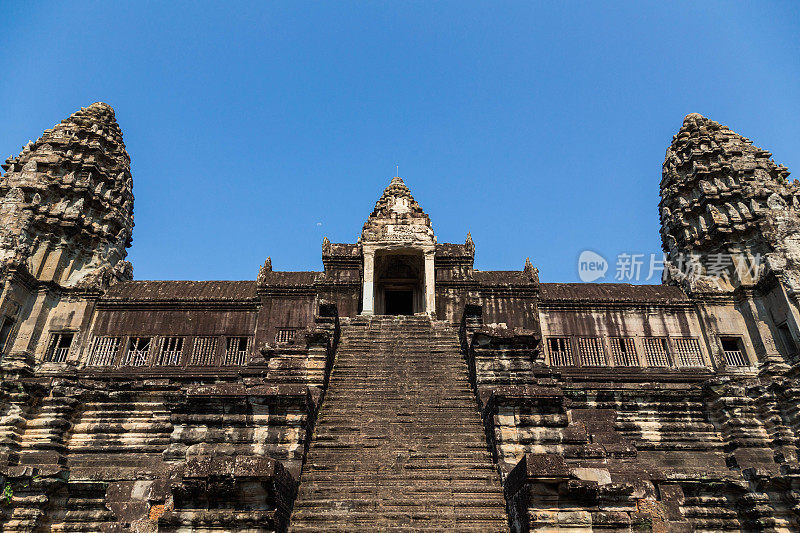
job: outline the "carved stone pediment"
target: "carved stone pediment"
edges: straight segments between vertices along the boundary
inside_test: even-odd
[[[430,227],[420,224],[386,224],[381,232],[378,233],[375,240],[382,241],[410,243],[421,243],[430,244],[435,242],[433,232]]]

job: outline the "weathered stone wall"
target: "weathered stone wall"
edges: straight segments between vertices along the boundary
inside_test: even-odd
[[[0,466],[5,494],[0,513],[4,531],[72,530],[77,531],[182,531],[221,530],[282,531],[286,528],[305,452],[331,366],[338,332],[338,318],[328,310],[308,333],[298,337],[294,344],[256,350],[260,361],[249,361],[245,372],[206,372],[163,367],[105,369],[89,366],[70,371],[67,365],[43,365],[33,376],[17,379],[7,373],[2,381],[3,407],[0,417]]]
[[[541,346],[527,334],[482,326],[478,309],[472,308],[465,317],[462,335],[474,386],[481,403],[487,434],[504,481],[513,531],[556,529],[686,531],[791,531],[800,526],[793,493],[797,434],[785,400],[794,395],[783,388],[789,381],[750,369],[611,368],[545,365]],[[586,310],[569,319],[561,309],[559,330],[552,327],[553,314],[542,305],[542,333],[561,335],[566,333],[597,334],[599,330],[587,327],[598,320]],[[657,333],[686,334],[679,326],[672,330]],[[614,311],[613,319],[635,311]],[[697,321],[688,309],[683,310],[695,325]],[[630,319],[632,329],[638,322]]]

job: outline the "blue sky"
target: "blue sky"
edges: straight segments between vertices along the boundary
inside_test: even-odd
[[[544,281],[577,281],[576,256],[586,248],[610,258],[621,252],[659,252],[658,189],[664,153],[685,114],[696,111],[727,125],[773,153],[776,160],[800,174],[800,12],[797,2],[544,2],[365,2],[153,3],[19,2],[0,0],[3,21],[0,30],[0,154],[5,158],[80,107],[101,100],[114,106],[133,162],[136,226],[129,256],[137,279],[253,279],[268,254],[277,270],[321,270],[321,238],[353,243],[396,166],[433,223],[439,242],[462,242],[470,230],[476,243],[476,268],[517,270],[529,255]]]

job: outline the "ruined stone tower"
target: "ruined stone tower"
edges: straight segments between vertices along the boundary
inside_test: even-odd
[[[679,132],[673,139],[665,157],[661,187],[662,244],[672,264],[666,271],[671,280],[694,283],[698,289],[725,291],[740,285],[754,285],[771,273],[778,275],[794,290],[799,289],[800,257],[800,186],[788,182],[789,170],[771,160],[772,154],[753,145],[751,141],[723,126],[694,112],[686,116]],[[728,279],[712,280],[706,267],[689,272],[676,264],[692,255],[700,256],[696,264],[707,265],[716,254],[730,255],[741,261],[727,266]]]
[[[40,334],[51,312],[69,304],[71,293],[106,289],[112,280],[132,279],[132,267],[125,259],[130,244],[133,225],[133,199],[130,161],[112,108],[105,103],[96,103],[80,110],[45,132],[34,142],[29,142],[18,156],[8,158],[2,168],[7,172],[0,180],[0,270],[8,281],[0,301],[0,310],[4,317],[4,342],[15,331],[17,337],[12,347],[5,346],[11,359],[32,357]]]
[[[464,243],[438,243],[431,221],[400,176],[391,178],[355,242],[322,242],[322,271],[276,272],[268,256],[252,281],[133,281],[125,255],[134,221],[129,160],[111,107],[97,103],[74,114],[5,163],[0,188],[0,528],[4,532],[368,532],[382,531],[787,532],[800,530],[800,417],[799,186],[787,182],[788,171],[742,136],[698,114],[688,115],[667,151],[661,184],[662,243],[667,256],[663,284],[545,283],[530,260],[519,261],[520,270],[488,271],[475,268],[475,244],[468,232]]]

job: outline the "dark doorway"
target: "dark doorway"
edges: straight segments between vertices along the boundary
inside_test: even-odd
[[[409,289],[410,290],[385,290],[385,313],[388,315],[413,315],[413,291]]]
[[[375,303],[374,307],[376,314],[391,315],[412,315],[424,308],[423,295],[423,254],[408,250],[406,254],[398,253],[376,254],[375,268],[374,272],[375,278]]]

